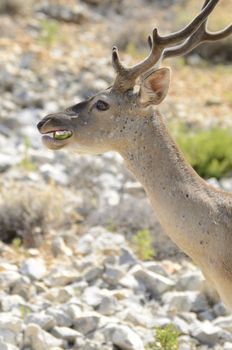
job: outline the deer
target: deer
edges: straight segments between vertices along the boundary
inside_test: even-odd
[[[224,303],[232,310],[232,194],[213,187],[200,177],[185,159],[169,132],[164,119],[157,108],[167,95],[170,82],[170,68],[160,66],[165,59],[186,54],[203,42],[213,42],[229,36],[232,32],[232,24],[218,32],[210,32],[207,27],[208,18],[220,0],[205,0],[199,14],[187,25],[181,30],[165,35],[160,35],[156,27],[148,38],[150,52],[144,60],[133,66],[127,67],[120,58],[117,46],[112,48],[112,62],[116,75],[112,86],[83,101],[68,108],[63,111],[45,116],[37,125],[44,144],[51,150],[69,149],[81,154],[100,154],[110,151],[116,151],[123,157],[127,167],[142,185],[159,220],[165,231],[181,250],[185,252],[202,271],[206,279],[212,283]]]

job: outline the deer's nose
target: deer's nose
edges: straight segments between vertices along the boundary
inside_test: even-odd
[[[40,130],[44,123],[44,121],[40,121],[37,125],[38,130]]]
[[[50,120],[51,120],[51,116],[49,116],[51,115],[47,116],[40,121],[37,125],[38,130],[40,131],[40,130],[45,124],[47,122]]]

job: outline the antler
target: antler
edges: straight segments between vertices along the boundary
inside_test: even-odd
[[[206,18],[206,19],[198,28],[193,34],[182,43],[179,45],[166,49],[163,53],[162,59],[165,59],[171,57],[183,55],[191,51],[196,47],[202,43],[207,41],[210,42],[222,39],[228,36],[232,33],[232,24],[228,26],[224,29],[220,31],[212,33],[207,30],[207,26],[208,18]],[[209,2],[209,0],[206,0],[203,6],[203,9]]]
[[[159,35],[157,28],[154,29],[152,35],[148,39],[151,50],[148,56],[141,62],[136,65],[129,68],[123,65],[119,57],[118,51],[117,47],[113,47],[112,56],[112,62],[117,74],[113,87],[113,89],[123,92],[130,90],[134,87],[136,80],[139,76],[153,67],[153,66],[158,65],[162,58],[170,57],[190,51],[194,47],[200,44],[200,42],[205,41],[217,40],[223,38],[231,33],[232,26],[227,27],[225,30],[217,33],[211,33],[207,32],[206,27],[207,20],[209,15],[213,10],[219,1],[220,0],[206,0],[200,13],[183,29],[165,36]],[[168,49],[168,47],[181,42],[183,43]]]

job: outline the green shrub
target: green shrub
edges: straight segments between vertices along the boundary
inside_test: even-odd
[[[152,245],[152,240],[150,231],[148,229],[144,229],[139,231],[138,231],[136,235],[133,238],[132,242],[135,250],[139,258],[143,260],[148,260],[154,257],[154,251]]]
[[[186,131],[185,127],[179,127],[175,138],[181,149],[184,153],[187,159],[199,175],[205,178],[214,177],[218,179],[228,174],[232,169],[232,134],[228,130],[217,128],[195,132]]]
[[[163,328],[160,328],[156,329],[156,339],[154,343],[149,344],[148,349],[146,350],[177,350],[179,349],[178,340],[179,334],[178,332],[172,324],[169,325]]]
[[[39,40],[41,44],[42,44],[49,47],[53,46],[58,40],[60,40],[62,35],[61,35],[59,22],[58,21],[49,19],[49,20],[46,19],[41,22],[41,32]]]

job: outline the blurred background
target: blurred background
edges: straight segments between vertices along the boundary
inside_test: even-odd
[[[148,53],[147,36],[156,25],[162,35],[181,28],[200,10],[203,1],[187,0],[17,0],[0,0],[0,7],[0,205],[0,248],[2,259],[18,266],[28,257],[40,255],[51,267],[60,257],[65,261],[81,254],[73,248],[86,233],[100,226],[113,235],[119,233],[125,238],[129,248],[142,260],[154,259],[160,264],[168,260],[168,273],[175,273],[190,264],[187,257],[173,244],[162,230],[141,187],[126,169],[120,156],[112,152],[99,156],[79,156],[64,151],[54,152],[47,150],[42,144],[35,124],[46,114],[62,110],[108,87],[112,82],[114,74],[111,64],[111,47],[116,44],[119,48],[122,58],[128,64],[136,63]],[[172,82],[168,97],[160,108],[167,121],[171,133],[196,171],[210,183],[228,191],[232,191],[232,36],[226,39],[210,44],[203,44],[187,56],[168,60],[164,63],[172,68]],[[210,17],[209,28],[214,31],[222,29],[231,22],[232,0],[222,0]],[[211,346],[221,349],[216,339],[214,344],[201,345],[203,350]],[[207,320],[223,315],[212,310]]]

